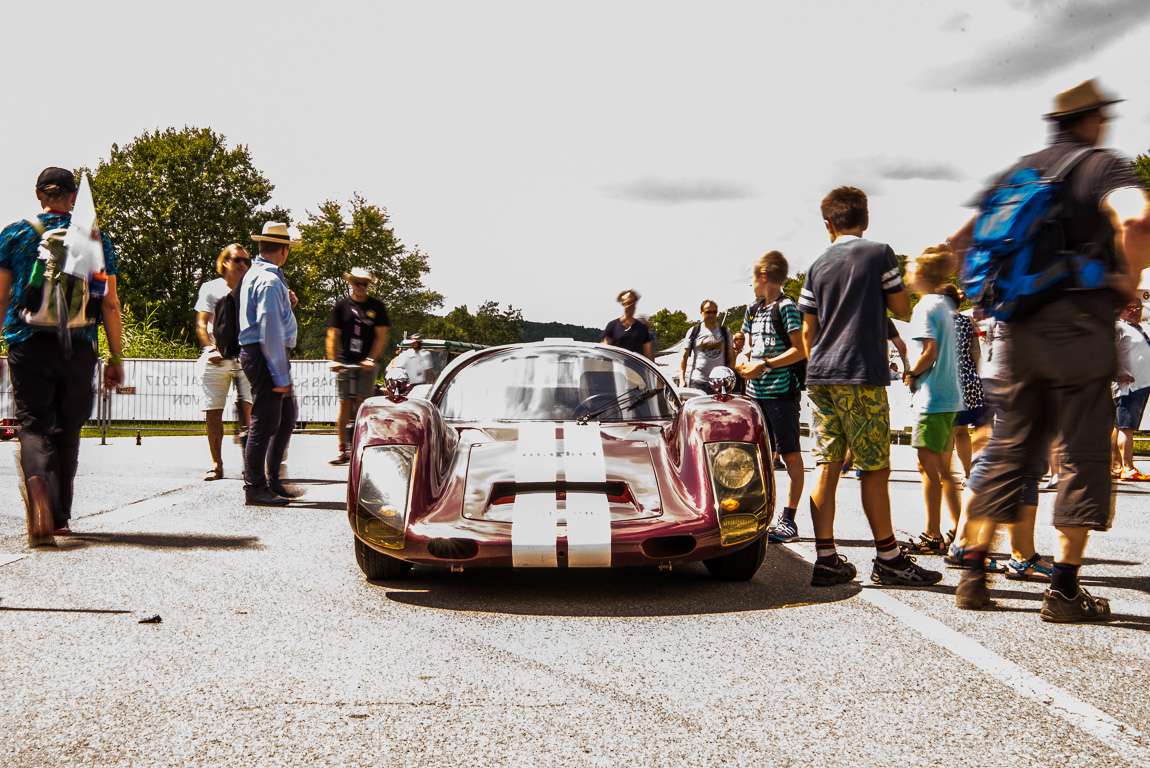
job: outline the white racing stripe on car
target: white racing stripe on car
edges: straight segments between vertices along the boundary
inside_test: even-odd
[[[514,567],[557,567],[557,507],[555,494],[528,493],[516,495],[512,510],[512,559]],[[556,453],[555,423],[522,422],[518,436],[515,476],[516,483],[553,482],[557,479],[558,459]]]
[[[609,567],[611,563],[611,539],[610,510],[605,493],[569,493],[566,502],[568,561],[569,567]],[[606,473],[601,434],[598,423],[584,425],[568,422],[563,424],[566,482],[606,482]]]

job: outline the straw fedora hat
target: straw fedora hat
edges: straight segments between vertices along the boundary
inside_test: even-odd
[[[1055,99],[1055,110],[1045,115],[1045,119],[1059,119],[1094,110],[1113,104],[1125,101],[1121,99],[1116,99],[1099,89],[1094,80],[1090,79],[1068,90],[1058,94]]]
[[[353,267],[350,271],[343,274],[343,279],[347,281],[358,280],[365,280],[369,282],[374,282],[375,278],[369,271],[361,267]]]
[[[292,240],[288,232],[288,224],[277,222],[268,222],[264,225],[262,234],[252,236],[252,240],[258,242],[271,242],[285,244],[293,247],[297,247],[301,245],[300,241]]]

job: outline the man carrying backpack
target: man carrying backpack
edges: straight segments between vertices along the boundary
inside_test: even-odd
[[[1112,515],[1109,440],[1115,416],[1109,388],[1117,366],[1114,330],[1116,311],[1133,291],[1150,254],[1150,205],[1128,162],[1107,151],[1095,149],[1103,141],[1110,105],[1120,101],[1103,93],[1091,80],[1056,96],[1055,110],[1044,117],[1053,122],[1054,136],[1048,148],[1024,158],[982,196],[983,218],[975,217],[951,240],[955,251],[967,254],[963,275],[971,289],[981,287],[972,269],[996,222],[995,196],[1018,188],[1018,172],[1030,169],[1055,180],[1053,201],[1029,255],[1035,272],[1043,271],[1048,288],[1036,293],[1029,284],[1019,290],[997,277],[985,306],[1000,319],[1004,340],[1002,416],[967,486],[973,491],[963,540],[969,543],[963,559],[967,569],[956,591],[956,605],[964,610],[991,607],[984,560],[997,526],[1016,520],[1027,467],[1043,461],[1053,440],[1061,447],[1061,470],[1053,521],[1059,537],[1050,590],[1045,591],[1041,619],[1053,622],[1107,621],[1112,617],[1108,600],[1093,597],[1079,585],[1078,574],[1090,530],[1108,530]]]
[[[235,242],[223,249],[217,260],[216,267],[220,277],[205,283],[201,286],[196,304],[196,333],[202,347],[202,353],[196,365],[196,370],[201,383],[201,405],[205,414],[205,427],[213,464],[203,477],[207,482],[224,478],[222,458],[223,425],[222,416],[231,383],[234,379],[239,410],[237,417],[242,429],[246,432],[250,416],[252,399],[250,387],[237,357],[229,357],[217,347],[214,331],[222,325],[216,315],[217,303],[227,294],[238,286],[252,263],[247,250]]]
[[[98,322],[103,321],[111,354],[104,368],[104,386],[111,387],[122,383],[122,321],[116,289],[117,257],[108,239],[100,234],[107,280],[99,279],[104,296],[88,319],[67,312],[75,297],[87,294],[82,283],[69,285],[64,311],[58,313],[51,297],[66,278],[44,258],[52,245],[41,239],[69,226],[78,189],[72,171],[51,166],[41,173],[36,184],[36,195],[43,209],[35,218],[8,225],[0,234],[0,316],[4,317],[3,336],[9,347],[8,363],[16,416],[20,424],[20,467],[24,478],[30,546],[55,546],[54,536],[71,534],[69,524],[82,427],[93,411],[93,375],[97,357]],[[68,320],[63,333],[57,328],[34,327],[27,322],[30,315],[40,314],[46,305]],[[89,307],[97,306],[90,298]]]

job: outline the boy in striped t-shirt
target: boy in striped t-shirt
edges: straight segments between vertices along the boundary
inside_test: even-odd
[[[770,426],[774,450],[786,467],[789,479],[787,503],[783,510],[782,519],[767,532],[771,542],[790,542],[798,538],[795,514],[804,488],[804,470],[799,437],[799,406],[800,384],[794,365],[807,357],[801,334],[801,316],[795,303],[782,290],[787,277],[788,263],[780,252],[772,250],[754,263],[751,286],[758,300],[749,308],[741,329],[749,341],[749,356],[738,370],[746,381],[748,396],[755,399]]]

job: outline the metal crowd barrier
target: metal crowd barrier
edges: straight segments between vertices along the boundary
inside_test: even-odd
[[[125,358],[124,363],[124,383],[111,390],[103,388],[103,360],[97,364],[92,384],[95,395],[92,416],[85,426],[86,430],[98,430],[102,440],[111,429],[127,429],[142,432],[176,432],[199,433],[204,430],[204,416],[200,406],[200,383],[196,360],[158,360]],[[334,374],[325,360],[292,360],[293,387],[298,407],[297,430],[316,425],[334,425],[338,415],[338,399]],[[4,372],[0,384],[0,418],[12,418],[14,409],[5,359]],[[233,385],[222,413],[225,425],[236,422],[236,393]]]

